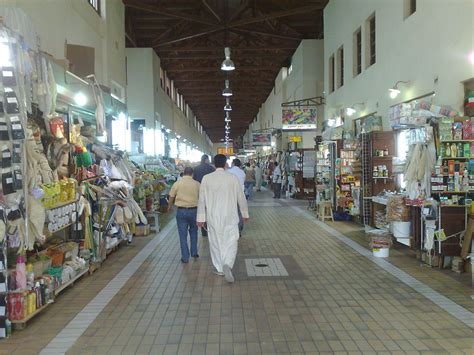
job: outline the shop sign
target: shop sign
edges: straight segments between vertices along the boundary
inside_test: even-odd
[[[289,138],[289,142],[298,143],[302,141],[302,137],[300,136],[290,136]]]
[[[252,138],[253,146],[271,146],[271,133],[252,133]]]
[[[217,154],[228,155],[234,155],[234,152],[233,147],[227,147],[229,148],[222,147],[217,148]]]
[[[317,108],[305,107],[282,107],[282,130],[302,130],[317,129]]]

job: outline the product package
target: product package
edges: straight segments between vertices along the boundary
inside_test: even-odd
[[[5,89],[5,93],[6,111],[9,114],[15,114],[19,113],[19,103],[16,95],[14,91],[10,89]]]
[[[12,163],[15,164],[21,164],[21,153],[22,155],[21,148],[21,144],[19,143],[13,143],[12,156]]]
[[[466,119],[463,123],[463,139],[465,140],[469,140],[474,139],[473,125],[472,118],[468,118],[470,119]]]
[[[23,126],[21,120],[19,116],[10,116],[10,124],[11,134],[12,140],[22,140],[25,138],[25,134]]]
[[[2,158],[1,162],[2,168],[10,168],[12,164],[12,156],[10,151],[8,147],[4,145],[2,148],[1,157]]]
[[[5,118],[2,116],[0,116],[0,141],[9,141],[8,127]]]
[[[9,87],[16,86],[16,80],[13,67],[3,67],[1,71],[2,81],[4,87]]]
[[[7,195],[15,193],[16,191],[14,186],[15,184],[12,171],[9,169],[5,170],[5,168],[2,173],[2,183],[3,195]]]

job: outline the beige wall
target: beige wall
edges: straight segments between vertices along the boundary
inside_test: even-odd
[[[325,56],[325,78],[329,77],[328,64],[329,58],[342,44],[344,48],[344,62],[345,82],[343,86],[332,93],[327,92],[326,118],[332,117],[339,109],[349,107],[355,103],[365,102],[365,107],[348,119],[346,118],[346,128],[351,128],[353,119],[375,111],[383,117],[384,128],[389,129],[387,114],[390,106],[435,91],[434,104],[450,105],[457,110],[462,110],[463,88],[461,81],[474,77],[474,65],[468,61],[468,55],[474,51],[473,31],[474,27],[474,0],[417,0],[417,8],[415,13],[405,19],[404,12],[404,4],[410,2],[402,0],[363,0],[359,1],[331,0],[324,10]],[[365,22],[374,12],[376,20],[376,63],[366,69],[365,64],[367,41],[364,26]],[[362,27],[362,74],[353,76],[353,34],[359,26]],[[400,85],[401,93],[395,100],[390,99],[388,90],[399,80],[410,81],[410,85]]]
[[[31,19],[39,35],[41,43],[41,49],[58,59],[65,59],[66,43],[95,47],[95,74],[101,84],[112,87],[112,81],[125,88],[126,84],[125,67],[125,49],[124,6],[121,0],[102,0],[102,16],[99,16],[86,0],[0,0],[0,6],[16,7],[24,11]]]

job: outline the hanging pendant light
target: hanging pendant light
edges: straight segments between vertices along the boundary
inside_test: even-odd
[[[230,130],[230,125],[228,124],[226,124],[225,128],[226,130]]]
[[[230,102],[228,98],[226,98],[226,105],[224,107],[224,111],[232,111],[232,106],[231,108]]]
[[[225,80],[225,87],[222,93],[223,96],[225,97],[229,97],[233,95],[233,93],[231,89],[230,88],[229,84],[229,80]]]
[[[235,70],[235,66],[233,62],[230,58],[230,48],[228,47],[226,47],[224,51],[225,53],[225,60],[223,61],[221,66],[221,70],[226,71],[231,71]]]
[[[230,113],[228,112],[226,112],[226,115],[224,120],[227,124],[227,122],[231,122]]]

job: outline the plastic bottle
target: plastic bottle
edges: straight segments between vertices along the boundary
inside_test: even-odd
[[[23,256],[18,256],[17,260],[16,269],[16,283],[17,289],[26,289],[27,285],[26,272],[25,257]]]
[[[29,263],[26,266],[26,272],[27,286],[28,288],[32,288],[34,286],[34,282],[35,276],[33,270],[33,264]]]

